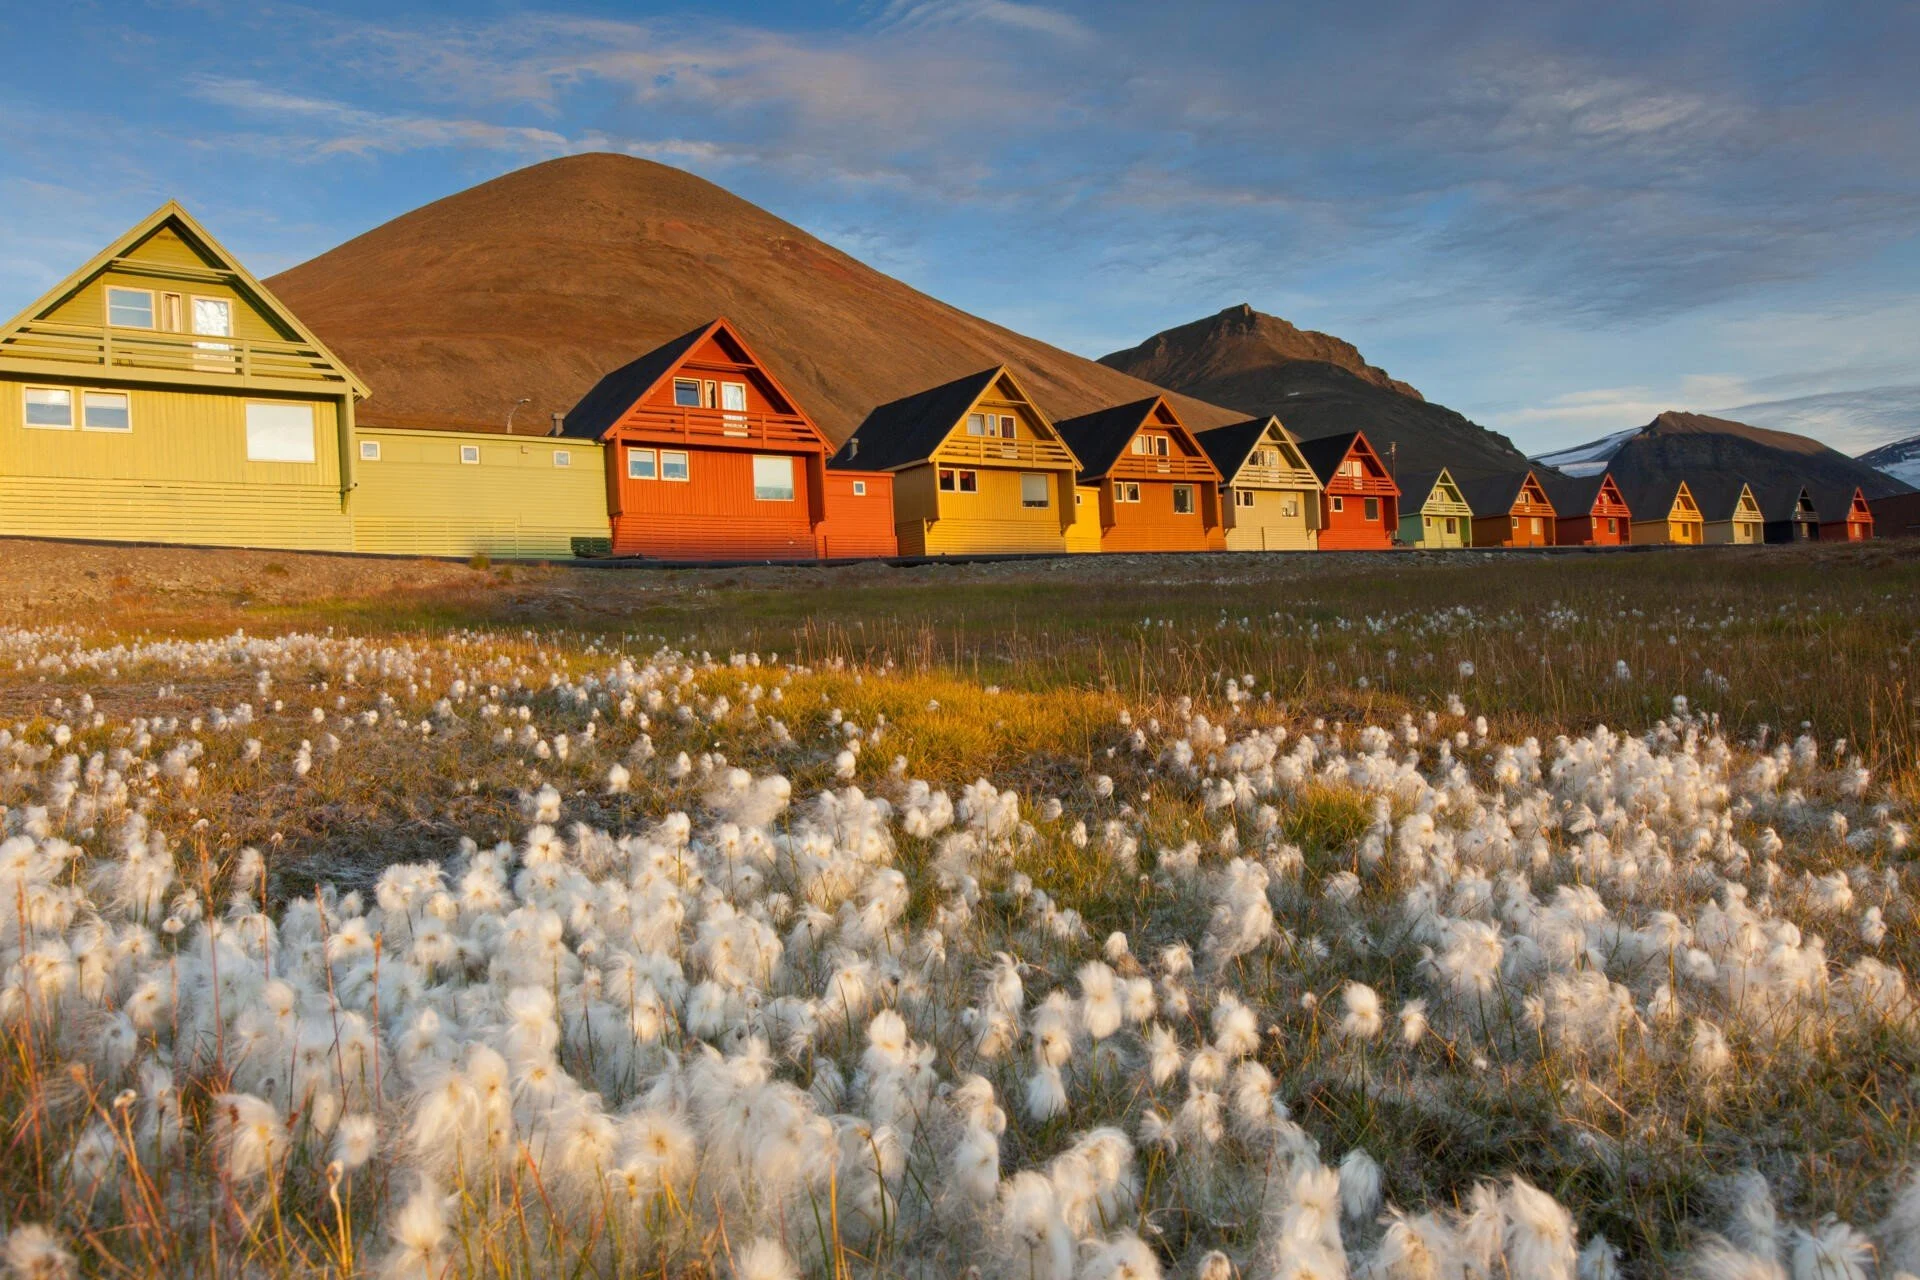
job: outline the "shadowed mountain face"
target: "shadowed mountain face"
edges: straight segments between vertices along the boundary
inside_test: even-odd
[[[834,441],[845,439],[874,406],[994,365],[1008,363],[1050,415],[1069,416],[1143,398],[1156,390],[1118,372],[964,313],[914,290],[707,181],[668,166],[621,156],[594,153],[528,167],[408,213],[266,282],[373,390],[359,417],[370,424],[502,430],[511,410],[516,431],[541,432],[609,371],[717,316],[725,315]],[[1176,408],[1195,428],[1222,425],[1244,415],[1181,397]]]
[[[1515,471],[1527,465],[1524,455],[1506,438],[1445,407],[1426,401],[1417,390],[1367,363],[1351,344],[1255,311],[1243,304],[1202,320],[1161,332],[1134,348],[1104,356],[1100,363],[1181,393],[1239,410],[1248,417],[1275,414],[1303,440],[1358,430],[1385,456],[1392,452],[1397,469],[1409,472],[1449,469],[1456,478]]]
[[[1636,431],[1620,432],[1589,444],[1542,456],[1538,461],[1579,476],[1609,469],[1624,486],[1654,479],[1719,475],[1745,479],[1757,492],[1804,483],[1823,493],[1858,486],[1870,498],[1908,491],[1900,481],[1808,437],[1700,414],[1668,411]]]
[[[1911,486],[1920,486],[1920,435],[1911,438],[1884,445],[1859,456],[1857,460]]]

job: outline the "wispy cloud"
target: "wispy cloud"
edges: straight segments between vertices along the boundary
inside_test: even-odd
[[[483,148],[525,155],[556,155],[574,148],[566,136],[548,129],[503,125],[475,120],[365,110],[335,101],[290,93],[248,80],[202,75],[190,80],[191,90],[201,101],[250,113],[306,120],[324,131],[307,139],[283,137],[279,140],[314,156],[388,154],[449,147]]]

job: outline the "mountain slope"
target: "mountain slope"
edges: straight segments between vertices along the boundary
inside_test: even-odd
[[[1789,484],[1807,483],[1821,491],[1860,486],[1869,498],[1907,491],[1904,484],[1809,437],[1695,413],[1667,411],[1640,429],[1617,433],[1585,445],[1540,456],[1536,461],[1578,476],[1610,470],[1624,487],[1656,478],[1722,475],[1741,477],[1759,491]]]
[[[1458,479],[1525,468],[1526,457],[1507,439],[1440,405],[1425,401],[1417,390],[1367,363],[1353,346],[1330,335],[1304,330],[1242,304],[1201,320],[1164,331],[1133,348],[1103,356],[1100,363],[1170,389],[1255,416],[1273,413],[1303,439],[1361,429],[1383,455],[1394,445],[1397,468],[1411,472],[1448,468]]]
[[[835,442],[845,439],[875,405],[998,363],[1009,363],[1049,412],[1065,417],[1152,394],[1142,382],[940,303],[706,181],[671,167],[619,155],[570,156],[520,170],[410,212],[266,282],[374,391],[359,415],[368,424],[502,429],[511,410],[518,431],[541,432],[609,371],[718,315],[726,315]],[[1220,425],[1243,415],[1183,398],[1178,409],[1197,427]]]
[[[1920,434],[1910,438],[1881,446],[1859,456],[1858,461],[1911,486],[1920,487]]]

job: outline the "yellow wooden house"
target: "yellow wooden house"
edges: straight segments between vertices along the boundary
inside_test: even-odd
[[[1463,548],[1473,546],[1473,513],[1460,488],[1446,468],[1435,471],[1404,474],[1398,478],[1402,489],[1402,512],[1397,541],[1404,545],[1424,549]]]
[[[1298,441],[1277,417],[1269,416],[1198,433],[1198,441],[1224,477],[1221,511],[1226,549],[1236,551],[1279,550],[1311,550],[1317,547],[1321,485],[1318,478],[1299,453]]]
[[[1656,477],[1620,485],[1622,494],[1632,514],[1631,541],[1637,545],[1701,545],[1705,540],[1704,522],[1700,508],[1687,481]]]
[[[837,453],[831,465],[892,473],[898,551],[901,556],[1062,552],[1074,521],[1078,460],[1008,367],[998,366],[875,408]]]
[[[178,204],[168,202],[0,328],[0,534],[92,539],[341,550],[354,546],[348,504],[354,476],[354,406],[368,391],[280,302]]]

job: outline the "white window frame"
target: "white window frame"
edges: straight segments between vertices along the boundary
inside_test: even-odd
[[[1139,504],[1141,500],[1141,492],[1139,483],[1132,481],[1113,481],[1113,501],[1117,504]]]
[[[1131,452],[1138,455],[1150,455],[1152,450],[1148,438],[1143,435],[1136,435],[1133,439],[1131,445]]]
[[[676,408],[693,408],[704,407],[704,402],[701,381],[695,378],[675,378],[673,382],[673,403]],[[690,388],[695,403],[690,404],[684,403],[680,397],[682,388]]]
[[[553,451],[552,460],[554,468],[571,468],[571,455],[570,450],[558,449]]]
[[[459,460],[462,465],[481,465],[481,451],[479,445],[460,445],[459,450]]]
[[[1255,505],[1255,496],[1253,490],[1249,488],[1237,487],[1233,490],[1235,507],[1252,509]]]
[[[977,494],[979,490],[977,470],[968,468],[955,469],[955,476],[956,492],[968,494]]]
[[[1050,485],[1049,478],[1046,473],[1024,473],[1020,475],[1021,483],[1021,506],[1026,509],[1046,509],[1051,507]],[[1029,495],[1029,481],[1039,480],[1040,499],[1035,502]]]
[[[132,398],[130,392],[106,390],[82,390],[80,397],[80,429],[84,432],[129,435],[133,429]],[[127,421],[126,426],[95,426],[88,422],[88,399],[95,397],[116,397],[125,402]]]
[[[1016,416],[1009,414],[1002,414],[997,416],[999,421],[999,438],[1006,440],[1013,440],[1017,438]]]
[[[75,391],[69,387],[34,386],[30,385],[22,388],[22,423],[25,428],[36,430],[73,431],[78,426],[77,399]],[[57,394],[66,396],[67,419],[66,424],[36,423],[29,420],[29,396],[35,392]]]
[[[312,403],[279,401],[247,401],[245,407],[246,457],[248,462],[294,465],[315,465],[318,461],[318,447],[316,437],[316,415]],[[298,431],[290,424],[261,422],[257,424],[253,421],[255,408],[267,410],[303,410],[306,415],[304,456],[279,456],[268,441],[269,432],[286,431],[290,441]],[[256,446],[256,427],[262,433],[260,443]]]
[[[794,459],[789,455],[754,455],[751,460],[753,476],[753,496],[756,501],[775,502],[792,502],[797,500],[798,488],[794,473]],[[764,494],[759,471],[762,462],[783,463],[786,469],[786,487],[784,496]]]
[[[1170,437],[1163,435],[1155,435],[1153,439],[1153,450],[1156,457],[1170,457],[1171,442]]]
[[[852,490],[853,496],[860,497],[866,496],[867,492],[866,480],[856,480],[852,482]]]
[[[1194,485],[1173,485],[1172,490],[1172,506],[1174,514],[1197,514],[1197,497]],[[1186,508],[1182,510],[1181,503],[1184,496]]]
[[[1282,518],[1297,518],[1300,512],[1298,500],[1295,496],[1282,499],[1281,512]]]
[[[657,480],[659,476],[659,464],[657,451],[649,448],[634,448],[627,451],[627,479],[632,480]],[[636,463],[646,459],[649,474],[638,474],[635,469]]]
[[[1344,513],[1344,501],[1342,496],[1333,494],[1330,498],[1330,510],[1335,513]]]
[[[983,412],[973,412],[966,415],[966,434],[973,437],[986,437],[989,433],[987,429],[990,416]]]
[[[678,483],[690,483],[691,475],[691,466],[690,455],[687,451],[669,450],[660,450],[660,479],[667,482]],[[677,476],[668,474],[669,460],[678,458],[681,473]]]
[[[103,303],[104,310],[103,319],[108,327],[119,328],[154,330],[158,322],[158,305],[154,290],[122,285],[110,285],[104,286]],[[113,319],[115,293],[143,295],[147,300],[148,323],[144,324],[121,324]]]
[[[381,441],[364,440],[359,443],[359,460],[363,462],[378,462],[382,460],[382,452]]]

